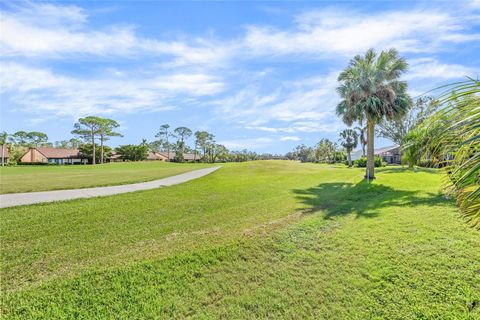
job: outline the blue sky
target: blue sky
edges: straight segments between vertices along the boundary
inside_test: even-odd
[[[322,138],[338,139],[338,132],[345,127],[333,112],[339,99],[335,92],[337,75],[354,55],[363,53],[369,48],[381,49],[397,48],[410,64],[409,72],[404,76],[413,97],[445,83],[456,81],[466,76],[479,77],[480,66],[480,0],[450,2],[377,1],[333,2],[322,1],[288,2],[255,1],[243,2],[77,1],[59,2],[0,2],[1,17],[0,44],[1,52],[0,71],[1,129],[11,133],[20,130],[46,132],[52,141],[72,138],[70,132],[77,117],[95,115],[112,118],[120,122],[123,138],[111,139],[110,145],[139,143],[142,138],[153,140],[158,127],[164,123],[212,132],[218,141],[231,149],[247,148],[259,152],[285,153],[301,142],[311,146]],[[377,139],[377,146],[390,145],[389,140]]]

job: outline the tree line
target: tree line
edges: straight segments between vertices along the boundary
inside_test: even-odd
[[[213,134],[206,131],[195,131],[183,126],[173,129],[167,124],[161,125],[155,136],[156,140],[149,142],[143,138],[140,144],[124,144],[112,149],[106,143],[113,137],[120,137],[124,136],[117,131],[120,126],[116,120],[93,116],[88,116],[77,120],[71,133],[77,137],[66,140],[49,142],[47,134],[40,132],[31,132],[19,131],[13,134],[1,133],[0,140],[3,155],[7,144],[11,164],[17,163],[22,155],[31,147],[46,147],[76,149],[93,164],[105,163],[107,159],[115,155],[123,161],[141,161],[147,159],[149,152],[165,152],[170,161],[179,162],[185,162],[184,154],[192,154],[194,162],[238,162],[267,159],[285,159],[284,155],[271,154],[267,153],[261,154],[246,150],[230,151],[224,145],[217,143]],[[192,148],[187,142],[193,137],[194,139]]]

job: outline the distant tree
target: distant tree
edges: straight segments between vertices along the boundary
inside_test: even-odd
[[[105,141],[110,139],[108,138],[116,136],[119,137],[123,137],[120,133],[113,131],[120,126],[115,120],[110,119],[102,118],[99,124],[98,134],[100,139],[100,149],[101,147],[100,163],[103,164],[104,162],[104,150],[103,146]]]
[[[352,129],[344,129],[340,134],[341,140],[341,144],[345,149],[347,153],[348,161],[348,166],[352,168],[351,152],[353,149],[357,147],[358,141],[358,137],[357,132]]]
[[[435,112],[438,104],[432,97],[420,97],[411,109],[401,117],[388,121],[382,120],[378,125],[377,135],[381,137],[389,139],[399,146],[403,149],[404,141],[407,134]]]
[[[126,145],[122,145],[116,148],[115,151],[121,156],[122,160],[135,161],[139,161],[146,160],[148,155],[148,144],[143,142],[139,145],[131,145],[133,144]]]
[[[331,163],[335,162],[336,148],[335,144],[331,141],[328,139],[321,139],[317,144],[315,150],[315,157],[317,162],[324,163]]]
[[[79,139],[73,138],[69,140],[69,147],[73,149],[78,149],[79,147],[82,143]]]
[[[189,128],[185,127],[179,127],[174,130],[174,134],[177,139],[175,159],[176,162],[182,162],[184,161],[183,154],[185,153],[186,145],[186,139],[187,139],[192,135],[192,131]]]
[[[54,143],[54,147],[57,148],[69,148],[70,143],[69,142],[68,140],[62,140],[60,141],[55,141]]]
[[[47,143],[48,139],[48,138],[47,134],[40,132],[35,131],[27,133],[27,139],[29,140],[30,144],[36,147],[44,144]]]
[[[29,143],[28,132],[22,131],[16,131],[12,136],[12,142],[17,145],[24,146],[29,146]]]
[[[93,156],[94,158],[93,149],[93,145],[90,143],[85,143],[81,145],[78,147],[80,153],[92,163],[93,163]],[[105,145],[104,146],[104,156],[109,156],[112,154],[112,150],[109,146]],[[100,155],[99,153],[95,153],[95,162],[99,163],[100,159]]]
[[[171,125],[165,124],[161,126],[158,132],[155,136],[155,137],[159,138],[158,142],[159,144],[162,148],[166,149],[167,153],[168,160],[170,160],[170,151],[173,147],[171,143],[169,142],[169,138],[173,136],[169,129]]]
[[[196,137],[195,144],[195,154],[198,147],[202,150],[203,157],[206,161],[206,154],[208,145],[213,143],[214,139],[214,136],[206,131],[199,131],[195,132],[195,139]]]
[[[93,116],[89,116],[84,118],[80,118],[77,123],[74,124],[74,129],[71,133],[79,136],[86,140],[90,140],[92,147],[92,164],[95,165],[96,163],[96,149],[95,140],[99,135],[100,129],[103,123],[103,119],[99,117]]]
[[[404,115],[411,105],[411,99],[407,93],[407,82],[398,80],[407,69],[408,65],[404,58],[399,57],[398,52],[394,49],[383,51],[378,56],[374,50],[370,48],[364,56],[357,55],[351,60],[349,66],[337,77],[340,84],[337,90],[342,100],[337,106],[336,112],[349,127],[355,121],[367,120],[367,158],[366,179],[374,179],[374,147],[375,125],[385,120],[392,120]]]
[[[305,146],[303,143],[295,148],[295,152],[298,160],[299,160],[302,162],[313,162],[315,159],[315,153],[313,149],[313,148]]]
[[[192,135],[192,131],[189,128],[185,127],[179,127],[174,130],[175,137],[176,136],[180,141],[185,142],[186,138],[187,139]]]
[[[225,146],[221,144],[217,144],[213,143],[208,147],[208,151],[210,155],[210,159],[211,163],[216,163],[214,162],[218,159],[225,160],[228,156],[228,150]]]
[[[78,149],[81,144],[82,144],[80,140],[73,138],[69,140],[65,140],[57,141],[54,143],[54,147],[57,148],[76,149]]]

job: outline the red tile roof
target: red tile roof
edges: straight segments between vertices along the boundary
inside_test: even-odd
[[[78,149],[64,149],[60,148],[40,147],[33,148],[37,150],[47,158],[82,158]]]
[[[163,160],[167,159],[167,155],[164,155],[158,152],[150,151],[147,156],[147,160]]]

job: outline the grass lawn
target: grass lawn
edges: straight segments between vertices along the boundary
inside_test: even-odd
[[[0,167],[0,194],[66,189],[92,187],[124,184],[154,180],[209,166],[208,164],[187,164],[171,163],[156,161],[146,161],[144,162],[132,162],[110,163],[93,166],[86,165],[42,166],[28,166]]]
[[[101,198],[1,209],[2,316],[6,319],[53,318],[84,319],[244,318],[381,319],[480,319],[480,234],[465,224],[453,202],[439,194],[441,175],[433,172],[413,172],[399,168],[381,170],[373,183],[362,182],[363,170],[281,161],[261,161],[238,164],[226,164],[219,170],[203,178],[171,187]]]

